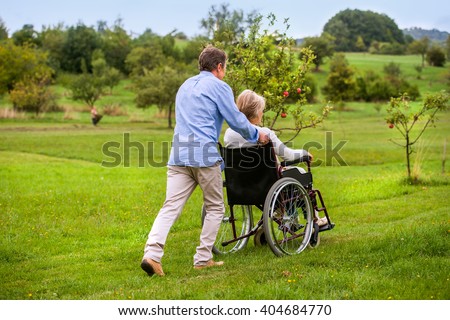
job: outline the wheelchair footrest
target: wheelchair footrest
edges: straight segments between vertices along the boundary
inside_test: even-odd
[[[331,230],[335,227],[335,223],[332,223],[324,225],[319,228],[319,232],[321,232]]]

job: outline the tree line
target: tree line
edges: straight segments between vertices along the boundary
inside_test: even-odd
[[[91,107],[103,95],[111,92],[121,79],[131,79],[137,107],[145,108],[154,105],[168,110],[168,120],[171,127],[171,115],[176,89],[186,78],[195,73],[198,54],[206,43],[213,43],[226,49],[235,65],[229,74],[228,80],[237,90],[245,83],[250,83],[252,78],[264,83],[274,76],[266,68],[278,69],[276,63],[282,63],[286,58],[292,64],[294,58],[308,68],[313,65],[315,70],[319,70],[325,59],[333,57],[338,51],[366,51],[374,53],[413,53],[422,55],[422,68],[427,64],[438,66],[444,65],[450,50],[449,38],[446,49],[433,43],[426,38],[415,40],[403,35],[394,21],[387,16],[369,11],[345,10],[332,17],[325,25],[321,36],[305,38],[301,45],[297,45],[286,35],[285,31],[266,34],[261,29],[261,16],[256,12],[245,13],[241,10],[230,10],[227,4],[211,7],[206,18],[200,22],[205,35],[189,39],[181,32],[174,31],[162,37],[149,29],[134,38],[126,31],[120,18],[110,25],[100,20],[95,27],[80,23],[68,27],[61,24],[51,27],[43,27],[40,33],[31,25],[25,25],[9,37],[5,24],[0,20],[0,94],[8,93],[15,108],[38,113],[56,108],[55,96],[50,89],[49,85],[56,82],[70,89],[72,98],[84,101]],[[348,96],[342,96],[344,91],[336,89],[335,69],[345,70],[345,62],[338,54],[333,68],[326,86],[323,90],[326,95],[335,99],[387,99],[367,90],[371,87],[381,92],[393,93],[406,88],[413,97],[414,89],[401,81],[389,81],[399,85],[386,91],[381,89],[388,84],[370,74],[352,86],[353,93]],[[302,89],[301,100],[312,101],[317,90],[311,76],[305,72],[295,78],[295,89],[283,78],[293,72],[287,67],[275,77],[286,89],[274,85],[270,88],[258,85],[269,101],[268,116],[277,119],[277,112],[283,110],[283,103],[294,102],[293,96],[278,96],[272,91],[287,92]],[[255,43],[248,35],[259,37],[261,42]],[[274,114],[269,113],[272,105],[276,106]],[[276,18],[268,16],[267,20],[272,21]],[[290,27],[286,18],[286,30]],[[394,79],[391,74],[386,79]],[[252,86],[257,86],[253,80]]]

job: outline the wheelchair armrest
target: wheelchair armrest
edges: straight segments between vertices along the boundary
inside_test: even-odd
[[[283,161],[279,164],[283,167],[284,167],[300,163],[304,162],[309,164],[311,160],[311,157],[307,156],[302,156],[300,158],[288,161]]]

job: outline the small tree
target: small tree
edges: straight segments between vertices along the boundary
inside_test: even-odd
[[[363,39],[362,36],[358,36],[356,41],[355,48],[359,51],[364,52],[362,51],[367,51],[367,49]]]
[[[47,64],[48,58],[47,54],[34,48],[27,44],[23,46],[15,46],[11,40],[6,40],[0,43],[0,95],[9,92],[14,88],[15,84],[27,78],[37,79],[37,83],[43,78],[49,79],[53,76],[53,71]]]
[[[445,53],[443,49],[440,47],[436,45],[434,45],[428,50],[427,55],[427,61],[429,65],[439,67],[443,67],[446,61]]]
[[[12,40],[6,40],[0,43],[0,94],[9,93],[9,97],[15,108],[27,111],[31,111],[37,114],[47,109],[54,101],[54,96],[49,88],[53,75],[53,71],[47,64],[47,54],[37,49],[26,43],[22,46],[17,46],[13,44]]]
[[[404,139],[404,143],[398,143],[392,140],[391,141],[397,145],[405,148],[407,172],[408,179],[412,181],[411,172],[411,166],[410,157],[413,152],[412,146],[416,143],[425,131],[430,125],[433,125],[438,111],[446,110],[449,105],[449,94],[444,91],[439,93],[433,94],[426,97],[422,106],[415,112],[410,110],[410,108],[408,96],[404,95],[397,98],[391,98],[391,102],[387,109],[387,115],[386,120],[390,128],[396,128],[400,133]],[[417,132],[417,136],[412,137],[414,125],[421,126]],[[419,122],[424,119],[426,122]]]
[[[408,47],[409,52],[413,54],[420,54],[422,58],[422,67],[425,67],[425,59],[430,43],[430,41],[428,37],[424,37],[419,40],[416,40],[410,43]]]
[[[348,62],[343,53],[335,54],[330,64],[330,72],[328,76],[326,85],[322,89],[324,94],[326,95],[327,99],[338,103],[346,101],[352,100],[355,95],[356,89],[356,83],[354,77],[354,70],[350,67]]]
[[[324,63],[325,58],[330,57],[334,54],[334,44],[333,46],[334,37],[333,37],[327,33],[323,33],[320,37],[309,37],[305,38],[301,46],[303,48],[310,48],[314,54],[313,62],[316,66],[315,71],[319,71],[320,66]]]
[[[25,111],[35,112],[36,115],[46,110],[53,105],[56,105],[55,100],[55,95],[49,87],[51,80],[49,75],[41,75],[32,77],[28,76],[16,83],[13,90],[10,93],[9,97],[15,108]]]
[[[156,105],[160,111],[167,110],[168,127],[172,129],[172,113],[175,102],[176,93],[181,85],[192,73],[188,66],[183,63],[175,63],[172,59],[168,59],[166,65],[149,71],[143,76],[135,77],[134,82],[134,87],[136,94],[136,104],[138,108],[147,108],[153,105]]]
[[[96,101],[100,98],[103,93],[104,89],[104,85],[101,78],[87,72],[86,67],[84,61],[82,64],[83,73],[79,75],[74,76],[68,84],[70,91],[71,89],[72,94],[71,98],[74,100],[80,100],[86,103],[89,107],[93,107]]]
[[[266,105],[262,124],[273,130],[282,131],[286,130],[295,132],[290,140],[294,139],[304,128],[313,127],[322,121],[329,111],[329,107],[324,107],[322,115],[318,115],[312,112],[306,112],[303,107],[307,102],[307,94],[311,90],[306,84],[306,76],[311,67],[314,56],[310,48],[303,48],[303,53],[300,61],[296,58],[297,54],[293,48],[294,40],[286,36],[286,32],[282,33],[265,30],[261,33],[262,16],[257,16],[248,33],[242,36],[239,42],[228,48],[230,58],[226,79],[237,96],[244,89],[250,89],[265,97]],[[277,119],[284,117],[288,114],[294,119],[294,127],[276,127]],[[273,27],[276,20],[275,15],[268,15],[269,27]],[[288,21],[284,20],[285,26],[289,28]]]
[[[83,74],[75,76],[71,82],[69,87],[72,93],[71,99],[75,100],[79,100],[84,102],[90,107],[94,107],[95,103],[101,96],[103,92],[103,84],[96,79],[92,74],[84,73]]]

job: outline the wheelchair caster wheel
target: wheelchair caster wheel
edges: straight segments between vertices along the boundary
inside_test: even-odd
[[[260,227],[254,236],[254,242],[255,246],[262,246],[267,245],[267,240],[265,236],[264,229]]]
[[[309,243],[309,247],[314,248],[318,247],[320,243],[320,235],[317,235],[317,238],[315,239],[314,240],[312,236]]]
[[[314,222],[313,227],[313,232],[310,239],[309,243],[309,247],[314,248],[318,247],[320,243],[320,237],[319,230],[320,228],[317,223]]]

